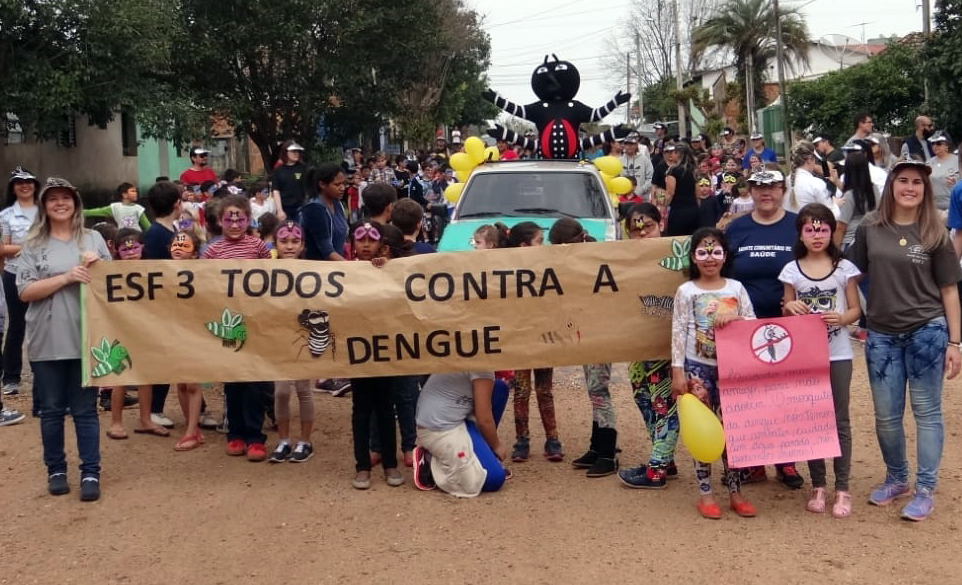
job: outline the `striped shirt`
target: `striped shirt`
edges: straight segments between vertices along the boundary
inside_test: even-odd
[[[212,242],[204,249],[203,259],[271,259],[270,248],[261,240],[251,235],[245,235],[241,240],[231,240],[225,237]]]

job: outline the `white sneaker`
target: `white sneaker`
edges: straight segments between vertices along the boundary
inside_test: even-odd
[[[209,413],[200,413],[199,424],[200,428],[211,430],[216,428],[219,424],[217,419],[213,418]]]
[[[21,422],[26,418],[25,415],[16,410],[8,409],[0,410],[0,426],[4,426],[16,424]]]
[[[151,420],[154,424],[162,426],[166,428],[172,428],[175,426],[173,421],[164,414],[162,413],[151,413]]]
[[[20,390],[20,386],[19,383],[8,383],[3,385],[2,391],[3,395],[7,396],[18,395]]]

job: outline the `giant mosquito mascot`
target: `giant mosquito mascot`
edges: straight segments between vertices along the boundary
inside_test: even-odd
[[[538,141],[522,136],[498,125],[488,131],[489,136],[538,151],[545,159],[571,159],[576,157],[580,150],[593,148],[605,142],[626,136],[630,130],[617,128],[579,140],[578,133],[581,122],[598,122],[620,105],[627,103],[631,95],[620,91],[615,97],[602,107],[593,109],[579,101],[574,100],[580,86],[580,74],[572,63],[560,60],[552,53],[553,62],[546,55],[543,63],[537,67],[532,75],[531,86],[539,101],[525,105],[519,105],[509,101],[489,89],[483,92],[483,97],[504,111],[537,124]]]

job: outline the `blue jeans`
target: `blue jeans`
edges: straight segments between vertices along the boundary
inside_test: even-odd
[[[905,406],[906,384],[917,429],[917,486],[932,489],[936,486],[944,437],[941,403],[943,384],[943,367],[948,338],[946,319],[940,316],[910,332],[892,335],[869,330],[865,348],[867,364],[874,405],[877,437],[887,471],[886,482],[908,483],[909,475],[903,420]]]
[[[499,490],[506,479],[505,469],[483,437],[475,422],[467,419],[466,424],[475,454],[482,466],[488,472],[481,492],[491,492]],[[492,397],[492,409],[496,428],[499,424],[507,404],[509,393],[509,386],[502,380],[496,380],[494,386]]]
[[[81,359],[68,360],[36,361],[30,363],[34,374],[34,387],[40,389],[41,411],[41,435],[43,447],[43,458],[49,474],[68,472],[64,449],[65,433],[65,417],[68,407],[74,424],[80,461],[81,477],[100,477],[99,424],[96,407],[97,391],[95,387],[81,387]]]

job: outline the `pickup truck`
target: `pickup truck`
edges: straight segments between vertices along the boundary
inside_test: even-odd
[[[522,160],[518,161],[488,162],[475,169],[468,179],[438,246],[439,251],[469,250],[474,232],[482,225],[500,222],[509,227],[524,221],[533,221],[545,231],[545,240],[552,224],[559,218],[570,217],[577,219],[588,233],[598,241],[611,241],[620,237],[617,211],[607,193],[600,173],[592,164],[573,160]]]

